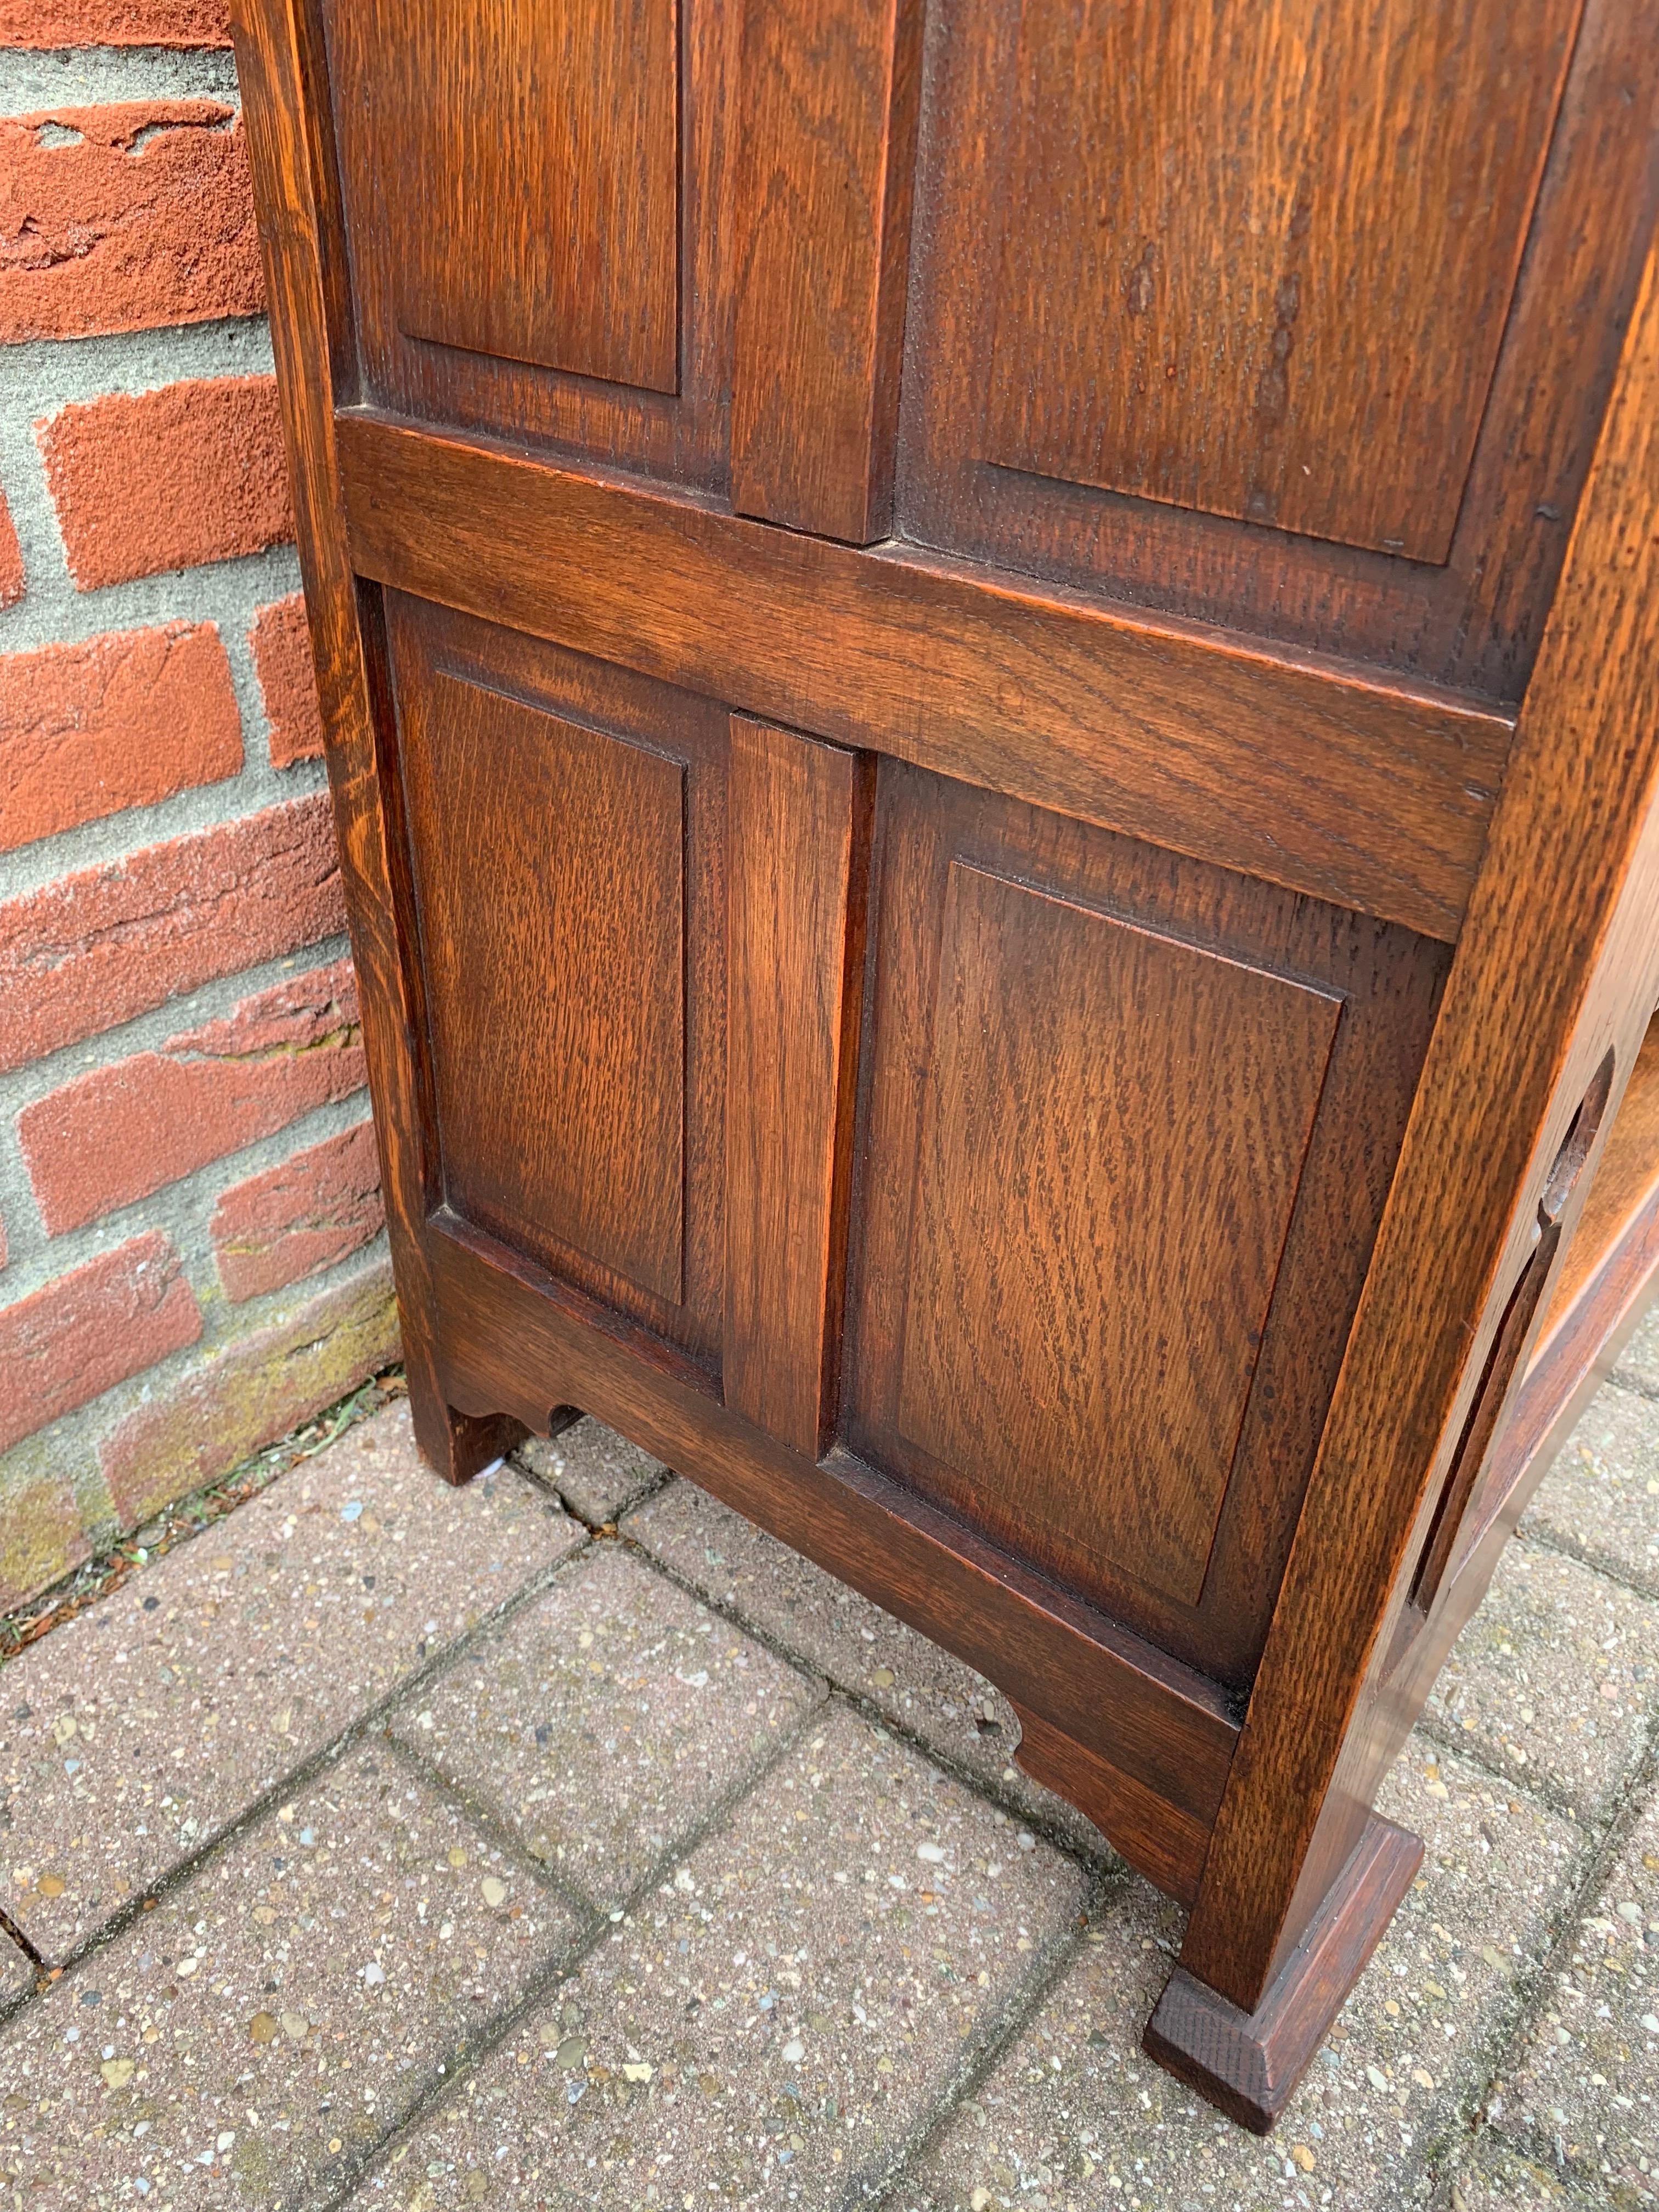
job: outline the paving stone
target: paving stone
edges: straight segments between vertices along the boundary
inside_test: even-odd
[[[1659,1397],[1659,1304],[1656,1304],[1639,1325],[1616,1362],[1613,1373],[1615,1381]]]
[[[1498,2137],[1486,2135],[1452,2182],[1448,2198],[1449,2212],[1586,2212],[1589,2206],[1606,2206],[1598,2191],[1589,2198],[1565,2183],[1558,2174]]]
[[[471,1627],[585,1540],[580,1528],[510,1468],[456,1492],[417,1461],[404,1404],[367,1422],[22,1652],[0,1672],[0,1874],[7,1906],[44,1957],[60,1961],[117,1912]]]
[[[1500,2094],[1504,2128],[1571,2174],[1603,2185],[1620,2208],[1659,2203],[1659,1805],[1650,1804],[1635,1827],[1593,1906],[1574,1933],[1568,1967],[1559,1976]]]
[[[1537,1534],[1565,1546],[1652,1595],[1659,1595],[1659,1402],[1613,1383],[1600,1390],[1541,1483],[1522,1522],[1523,1533]]]
[[[977,1672],[694,1486],[678,1479],[628,1517],[623,1532],[715,1601],[728,1607],[837,1686],[866,1701],[932,1751],[985,1783],[1076,1850],[1103,1858],[1114,1856],[1102,1833],[1069,1803],[1026,1777],[1012,1760],[1021,1728],[1008,1700]]]
[[[823,1692],[616,1543],[604,1543],[397,1711],[392,1733],[586,1897],[606,1911],[621,1904],[658,1861],[769,1757]]]
[[[1382,1809],[1425,1837],[1425,1868],[1273,2136],[1263,2141],[1228,2123],[1143,2056],[1139,2038],[1180,1944],[1180,1911],[1134,1876],[1091,1925],[1079,1956],[1023,2033],[888,2200],[894,2212],[1041,2206],[1051,2212],[1180,2212],[1338,2205],[1346,2212],[1383,2212],[1425,2201],[1432,2185],[1425,2154],[1477,2099],[1516,2003],[1515,1977],[1538,1966],[1570,1891],[1580,1844],[1571,1826],[1414,1739],[1385,1790]]]
[[[1429,1699],[1430,1720],[1514,1778],[1541,1780],[1589,1821],[1610,1814],[1647,1738],[1647,1712],[1659,1683],[1659,1608],[1571,1559],[1518,1544],[1507,1546],[1485,1600],[1460,1637]]]
[[[552,1439],[529,1438],[516,1455],[534,1474],[556,1490],[568,1508],[594,1528],[616,1522],[628,1508],[663,1480],[667,1472],[664,1465],[591,1417],[585,1417]]]
[[[283,1808],[268,1814],[0,2030],[0,2160],[33,2212],[102,2212],[102,2208],[306,2208],[326,2203],[365,2156],[501,2012],[518,2003],[578,1933],[571,1915],[520,1863],[503,1857],[451,1803],[382,1745],[351,1751]]]
[[[0,2009],[9,2006],[34,1989],[37,1972],[32,1963],[21,1950],[8,1938],[0,1935]]]
[[[352,2212],[441,2212],[479,2203],[531,2212],[540,2207],[850,2206],[872,2193],[985,2035],[1073,1927],[1086,1892],[1082,1870],[1036,1838],[1024,1849],[1006,1815],[839,1705],[688,1862],[599,1946],[584,1965],[361,2190]]]

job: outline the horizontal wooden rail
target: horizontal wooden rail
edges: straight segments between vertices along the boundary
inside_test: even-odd
[[[805,538],[684,497],[571,470],[363,410],[344,410],[336,422],[352,561],[370,579],[700,691],[766,720],[902,759],[1455,942],[1507,758],[1512,723],[1497,712],[1255,647],[1237,639],[1073,602],[1025,582],[926,559],[908,547],[868,550]]]
[[[488,1402],[542,1430],[555,1403],[575,1402],[689,1475],[744,1515],[995,1678],[1033,1729],[1033,1768],[1042,1778],[1080,1758],[1090,1770],[1079,1799],[1123,1855],[1173,1895],[1191,1901],[1239,1731],[1225,1691],[1035,1575],[880,1473],[840,1449],[820,1463],[787,1448],[720,1403],[708,1377],[612,1326],[592,1304],[452,1213],[442,1209],[428,1222],[424,1243],[437,1289],[447,1395],[463,1413]]]

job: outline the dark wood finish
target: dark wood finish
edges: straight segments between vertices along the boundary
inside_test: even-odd
[[[1373,1813],[1342,1872],[1327,1893],[1317,1914],[1254,2011],[1247,2014],[1183,1968],[1177,1967],[1161,1996],[1143,2038],[1148,2054],[1241,2124],[1266,2135],[1285,2105],[1415,1876],[1424,1855],[1419,1838]]]
[[[684,771],[683,764],[438,669],[426,683],[398,687],[444,1191],[457,1212],[499,1234],[521,1237],[537,1251],[573,1250],[673,1305],[681,1302],[684,1260]],[[492,894],[478,897],[477,854],[492,855]],[[479,1030],[500,1042],[489,1056],[477,1053]]]
[[[1200,1597],[1340,1009],[1333,996],[956,861],[951,864],[939,944],[923,1140],[915,1179],[896,1418],[900,1435],[928,1457],[942,1501],[1013,1548],[1030,1548],[1066,1585],[1098,1599],[1097,1559],[1189,1605]],[[1194,1299],[1186,1255],[1215,1249],[1228,1256],[1203,1297]]]
[[[731,500],[737,512],[860,544],[887,536],[890,525],[922,11],[921,0],[848,0],[830,9],[816,0],[772,0],[745,9],[742,90],[746,130],[736,215],[739,259],[732,431]]]
[[[262,247],[313,651],[327,744],[328,768],[381,1164],[382,1184],[414,1426],[422,1452],[451,1481],[465,1481],[523,1431],[457,1415],[444,1400],[437,1370],[432,1290],[422,1232],[429,1176],[422,1076],[414,1057],[422,1005],[417,963],[408,957],[407,903],[401,889],[401,827],[376,738],[385,721],[386,674],[378,617],[352,576],[340,507],[333,420],[337,358],[349,345],[340,261],[325,252],[325,230],[338,225],[326,188],[330,173],[305,92],[320,70],[314,29],[295,0],[236,13],[234,28],[239,82],[253,88],[247,127],[259,168]]]
[[[720,1359],[725,1235],[727,716],[711,704],[621,670],[391,593],[387,609],[408,811],[412,943],[424,986],[424,1065],[431,1084],[429,1204],[441,1200],[687,1352],[714,1365]]]
[[[1309,20],[1302,5],[1121,15],[1131,64],[1100,76],[1102,97],[1115,93],[1130,131],[1097,234],[1100,257],[1126,280],[1102,322],[1103,366],[1050,403],[1081,431],[1134,376],[1140,331],[1163,317],[1176,281],[1193,306],[1243,307],[1230,269],[1240,258],[1270,273],[1259,319],[1188,331],[1175,358],[1176,393],[1220,383],[1242,360],[1273,362],[1279,277],[1297,278],[1285,398],[1291,401],[1304,364],[1340,345],[1350,317],[1370,360],[1382,357],[1396,283],[1416,287],[1431,324],[1445,260],[1427,246],[1412,191],[1443,162],[1475,160],[1498,116],[1510,132],[1559,75],[1565,30],[1572,58],[1444,565],[1000,465],[987,447],[986,414],[1005,235],[1035,226],[1009,175],[1024,101],[1018,56],[1027,9],[1000,0],[963,0],[930,22],[929,96],[917,185],[896,516],[899,533],[917,543],[1196,622],[1217,623],[1504,702],[1521,698],[1555,586],[1659,203],[1659,0],[1587,0],[1576,34],[1570,9],[1365,6],[1322,16],[1310,44],[1280,61],[1279,26]],[[1467,101],[1483,64],[1471,16],[1523,43],[1532,63],[1498,93],[1435,114],[1403,145],[1375,127],[1418,92],[1368,33],[1386,15],[1419,58],[1439,41]],[[1448,285],[1437,351],[1407,368],[1411,388],[1435,408],[1478,302]],[[1106,228],[1124,201],[1126,173],[1164,198],[1176,237],[1202,244],[1174,273],[1164,234]],[[1400,480],[1382,478],[1373,441],[1358,439],[1329,477],[1361,510]],[[1250,448],[1260,434],[1219,405],[1189,416],[1188,455]],[[1067,75],[1044,58],[1032,105],[1061,132],[1076,112]],[[1419,415],[1436,483],[1455,483],[1461,441]],[[1204,40],[1232,35],[1231,75],[1206,84],[1197,71]],[[1147,352],[1139,404],[1161,411],[1170,360]],[[1364,253],[1311,269],[1304,257],[1343,232],[1367,240]],[[1487,250],[1489,202],[1457,221],[1468,256]],[[1136,272],[1147,244],[1154,246],[1148,316],[1129,315]],[[1281,198],[1243,206],[1240,171],[1261,185],[1279,171]],[[1310,399],[1314,419],[1329,424],[1359,399],[1324,392]],[[1300,458],[1316,498],[1329,447]],[[1052,223],[1033,242],[1039,255],[1064,243]],[[1054,4],[1036,18],[1057,27],[1079,11]],[[1237,137],[1218,143],[1212,122],[1231,115]],[[1239,404],[1254,427],[1257,393],[1246,385]],[[1064,203],[1068,187],[1056,178],[1040,204]],[[1049,312],[1070,317],[1062,281]],[[1350,56],[1358,62],[1346,96],[1340,73]],[[1066,237],[1087,232],[1083,202]]]
[[[1322,19],[1318,0],[1131,14],[1110,0],[1044,0],[1021,9],[982,456],[1006,466],[1438,563],[1446,558],[1561,89],[1580,0],[1516,9],[1504,0],[1474,0],[1454,11],[1380,0]]]
[[[415,416],[478,427],[713,489],[727,483],[734,292],[731,216],[738,143],[740,8],[690,0],[583,0],[551,8],[520,0],[424,0],[408,15],[391,0],[307,0],[326,20],[329,77],[313,111],[319,151],[338,159],[338,234],[348,240],[362,390]],[[411,276],[441,312],[424,336],[408,326]],[[434,75],[410,69],[417,34]],[[435,201],[440,229],[429,245],[423,234]]]
[[[540,12],[496,0],[239,0],[238,46],[418,1439],[452,1480],[583,1405],[989,1674],[1021,1717],[1020,1758],[1193,1913],[1149,2047],[1249,2124],[1267,2124],[1388,1920],[1417,1848],[1373,1815],[1377,1786],[1556,1439],[1656,1274],[1659,1085],[1637,1051],[1659,988],[1659,0],[1216,4],[1129,20],[1099,0],[584,0]]]
[[[817,1462],[792,1451],[723,1406],[705,1375],[446,1212],[430,1222],[427,1241],[438,1288],[448,1388],[463,1405],[503,1407],[532,1425],[540,1406],[570,1396],[787,1542],[994,1676],[1021,1711],[1091,1750],[1095,1790],[1087,1808],[1122,1855],[1186,1899],[1196,1893],[1204,1848],[1237,1735],[1232,1702],[1220,1687],[1002,1554],[890,1480],[839,1449]]]
[[[869,781],[854,755],[734,717],[731,738],[725,1317],[722,1370],[726,1405],[814,1461],[825,1437],[836,1374],[864,945],[864,885],[869,830]]]
[[[1509,726],[1499,717],[1193,634],[920,562],[793,536],[673,497],[533,464],[514,455],[362,414],[337,425],[353,560],[382,582],[670,679],[833,741],[880,750],[1454,940],[1508,755]]]
[[[668,393],[678,388],[678,100],[676,0],[563,0],[554,9],[507,0],[356,0],[331,12],[342,111],[374,175],[375,251],[386,258],[397,329],[404,337]]]
[[[1510,1295],[1528,1261],[1550,1165],[1610,1046],[1615,1065],[1608,1110],[1616,1113],[1659,988],[1659,264],[1650,261],[1565,578],[1528,699],[1492,838],[1449,978],[1358,1319],[1332,1406],[1182,1955],[1187,1970],[1249,2011],[1304,1931],[1364,1826],[1376,1790],[1411,1716],[1388,1692],[1395,1633],[1443,1480]],[[1560,1224],[1569,1244],[1585,1184]]]
[[[883,769],[872,928],[875,952],[848,1322],[843,1431],[848,1444],[1216,1679],[1243,1689],[1252,1679],[1431,1031],[1446,955],[1423,939],[908,768]],[[961,980],[983,1000],[951,1037],[946,1013],[953,883],[977,881],[1045,927],[981,945]],[[975,1285],[945,1276],[923,1249],[956,1225]],[[1148,1565],[1182,1529],[1189,1580],[1172,1590]],[[1224,1408],[1187,1397],[1226,1372],[1231,1394]],[[943,1425],[955,1431],[957,1462],[936,1449]]]

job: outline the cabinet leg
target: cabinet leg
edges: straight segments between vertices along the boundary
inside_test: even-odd
[[[1234,2120],[1260,2134],[1268,2132],[1292,2093],[1418,1871],[1424,1853],[1421,1839],[1375,1814],[1298,1946],[1249,2015],[1179,1966],[1165,1986],[1142,2039],[1147,2054]]]
[[[476,1417],[462,1414],[434,1396],[430,1398],[411,1388],[411,1411],[417,1447],[424,1459],[450,1484],[460,1486],[512,1450],[531,1432],[521,1421],[503,1413]]]

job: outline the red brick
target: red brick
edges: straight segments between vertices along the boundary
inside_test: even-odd
[[[281,1165],[224,1192],[215,1209],[210,1226],[221,1281],[229,1299],[240,1302],[278,1288],[331,1264],[366,1243],[380,1228],[384,1217],[379,1187],[380,1170],[372,1123],[365,1122],[300,1152]]]
[[[273,766],[281,769],[323,752],[323,732],[312,651],[302,595],[297,593],[258,610],[252,635],[253,656],[270,726],[270,756]]]
[[[0,905],[0,1073],[112,1026],[216,976],[300,950],[343,929],[344,921],[337,852],[326,794],[317,793],[76,873]]]
[[[0,342],[122,332],[262,312],[264,294],[242,118],[234,108],[211,100],[181,100],[57,109],[0,123]],[[62,131],[79,133],[75,143],[64,143]]]
[[[18,1607],[68,1574],[90,1557],[92,1547],[84,1534],[73,1487],[65,1470],[49,1465],[45,1472],[34,1472],[9,1484],[0,1500],[0,1610]]]
[[[82,591],[253,552],[292,538],[294,527],[274,378],[192,380],[136,396],[118,393],[67,407],[35,426],[72,575]]]
[[[0,1312],[0,1451],[199,1337],[202,1325],[197,1301],[165,1235],[153,1231],[58,1279]]]
[[[26,583],[22,557],[15,527],[3,492],[0,492],[0,608],[14,604],[24,596]]]
[[[230,44],[228,0],[0,0],[0,46],[41,50],[99,46],[227,46]]]
[[[62,1234],[133,1201],[362,1086],[365,1074],[351,963],[343,962],[249,998],[227,1019],[170,1039],[159,1051],[139,1054],[81,1076],[27,1108],[17,1117],[21,1147],[45,1224],[51,1234]]]
[[[166,628],[107,635],[83,642],[0,658],[0,852],[86,822],[235,775],[243,764],[240,723],[225,651],[215,625],[175,623]]]
[[[123,1526],[132,1526],[163,1504],[222,1475],[244,1459],[337,1401],[364,1378],[398,1357],[398,1335],[389,1269],[381,1262],[365,1265],[203,1364],[165,1400],[135,1410],[114,1428],[100,1447],[100,1462]]]

